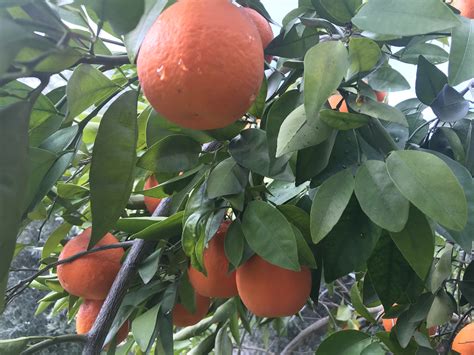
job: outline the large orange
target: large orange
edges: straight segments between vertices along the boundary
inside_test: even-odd
[[[162,199],[148,196],[144,196],[144,202],[146,207],[150,214],[153,214],[156,209],[160,203]],[[158,182],[153,174],[145,181],[144,188],[145,190],[150,189],[157,186]]]
[[[470,323],[459,331],[459,332],[454,339],[452,345],[452,349],[456,351],[462,355],[474,355],[474,323]]]
[[[455,7],[460,11],[462,16],[472,19],[474,19],[474,0],[454,0],[452,4]]]
[[[137,63],[138,75],[146,97],[154,108],[168,119],[181,126],[200,130],[221,128],[228,125],[241,117],[253,103],[258,93],[263,77],[264,60],[262,43],[257,29],[248,17],[228,0],[179,0],[160,15],[147,34],[142,44]]]
[[[57,274],[59,281],[64,289],[71,294],[88,299],[101,300],[105,299],[121,266],[121,259],[124,254],[123,248],[117,248],[100,251],[83,256],[69,263],[58,265],[57,270]],[[60,260],[70,257],[80,252],[86,251],[88,246],[91,234],[91,228],[88,228],[82,233],[71,240],[65,245],[59,257]],[[106,245],[118,243],[118,241],[112,234],[108,233],[93,247],[95,248]]]
[[[249,16],[249,17],[256,26],[261,38],[263,48],[265,49],[270,43],[274,37],[272,29],[268,21],[261,15],[253,9],[245,7],[241,7],[240,9]],[[273,58],[271,55],[265,55],[265,59],[267,62],[271,62]]]
[[[218,230],[209,243],[207,248],[204,249],[203,256],[204,264],[207,274],[207,276],[191,266],[188,270],[189,279],[196,292],[204,296],[226,298],[234,296],[238,294],[237,289],[235,271],[228,273],[229,262],[225,254],[224,240],[231,221],[224,221],[221,225]]]
[[[266,317],[280,317],[293,315],[299,311],[304,305],[310,294],[311,288],[311,274],[309,269],[304,267],[299,272],[288,270],[272,264],[255,255],[239,268],[237,270],[236,278],[239,295],[246,307],[257,316]]]
[[[77,334],[87,334],[92,327],[100,311],[104,301],[102,300],[91,300],[85,299],[81,305],[78,311],[76,321],[76,330]],[[118,344],[127,338],[129,331],[129,323],[127,320],[121,327],[118,331],[116,335],[116,343]]]
[[[175,304],[172,312],[173,322],[174,325],[180,327],[186,327],[195,324],[201,320],[208,312],[210,304],[210,298],[202,296],[195,292],[195,300],[196,308],[194,313],[192,313],[186,309],[183,305],[179,303]]]
[[[332,109],[336,109],[336,108],[339,103],[343,98],[341,95],[337,94],[336,95],[332,95],[328,100],[330,105]],[[348,112],[347,104],[346,103],[344,99],[339,109],[340,112]]]

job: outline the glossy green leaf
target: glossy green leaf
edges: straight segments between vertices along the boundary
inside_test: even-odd
[[[151,254],[143,261],[139,267],[138,272],[144,284],[148,284],[152,279],[158,270],[160,258],[161,258],[162,250],[158,249]]]
[[[214,351],[216,355],[227,355],[232,353],[233,347],[232,342],[228,334],[228,332],[227,327],[222,327],[217,333],[217,335],[215,341]]]
[[[396,123],[406,127],[408,127],[408,123],[405,116],[401,111],[396,108],[384,103],[376,101],[366,97],[364,97],[356,100],[355,96],[350,96],[347,102],[351,109],[358,113],[362,114],[385,121]]]
[[[308,122],[314,124],[317,119],[318,112],[328,98],[339,86],[346,73],[349,66],[348,53],[343,43],[339,41],[327,41],[319,44],[310,49],[306,55],[304,61],[305,68],[304,75],[304,106]]]
[[[285,216],[287,220],[300,230],[304,237],[306,241],[311,242],[310,221],[310,216],[306,211],[301,208],[294,205],[288,204],[277,206],[277,209]]]
[[[318,252],[323,261],[324,278],[326,282],[331,282],[353,271],[364,269],[367,260],[371,254],[378,239],[379,239],[381,230],[368,219],[359,206],[355,197],[353,197],[344,211],[339,221],[319,245]]]
[[[225,239],[225,253],[228,259],[233,266],[236,267],[240,266],[242,259],[244,255],[245,237],[242,227],[241,222],[236,218],[229,227]]]
[[[401,61],[411,64],[417,64],[419,56],[422,56],[427,59],[430,63],[435,64],[440,64],[446,62],[448,59],[449,54],[445,50],[439,46],[431,43],[419,43],[407,47],[402,53],[401,58],[400,56]]]
[[[133,234],[132,237],[140,239],[149,240],[153,240],[168,239],[181,233],[182,227],[183,211],[176,213],[169,217],[151,225]],[[120,227],[121,225],[119,219],[117,226]]]
[[[28,167],[28,121],[31,110],[30,104],[26,102],[19,102],[0,109],[0,219],[2,222],[2,237],[0,241],[0,313],[4,308],[4,294],[8,278],[8,272],[15,248],[17,234],[24,209],[24,200],[26,194]]]
[[[452,260],[453,246],[447,243],[441,255],[439,260],[434,269],[431,275],[431,283],[430,281],[431,291],[434,293],[439,290],[445,280],[451,276],[452,266]]]
[[[365,318],[365,319],[371,323],[375,323],[377,322],[375,318],[371,314],[363,303],[359,288],[355,282],[350,291],[350,295],[352,304],[354,307],[355,311]]]
[[[298,260],[297,245],[293,231],[291,226],[283,215],[276,209],[265,202],[257,201],[253,201],[248,204],[243,216],[242,227],[247,241],[250,247],[261,257],[271,263],[286,269],[298,271],[300,267]]]
[[[397,232],[401,231],[404,227],[408,219],[409,205],[408,201],[399,191],[388,175],[385,164],[383,161],[369,160],[362,165],[358,170],[355,179],[355,193],[362,209],[372,221],[381,227],[390,231]]]
[[[449,228],[458,231],[464,229],[467,221],[467,204],[465,195],[458,181],[455,176],[446,164],[439,158],[428,153],[416,151],[395,151],[387,158],[387,170],[392,180],[403,195],[419,209],[429,217]]]
[[[348,355],[361,354],[362,352],[372,341],[369,335],[363,332],[358,331],[354,330],[345,330],[333,333],[322,342],[316,351],[316,355],[332,355],[336,354],[341,355]]]
[[[50,256],[55,250],[59,244],[61,240],[65,238],[73,226],[67,223],[63,223],[51,233],[43,246],[41,256],[42,260],[43,259]]]
[[[158,304],[134,319],[132,323],[132,333],[135,340],[139,346],[143,350],[141,351],[146,351],[150,342],[154,340],[153,336],[155,331],[155,326],[157,322],[158,314],[161,305]]]
[[[407,288],[410,282],[410,275],[414,273],[395,244],[387,233],[383,233],[367,263],[368,273],[378,296],[385,309],[389,309],[392,305],[398,301]]]
[[[94,104],[97,105],[100,103],[112,94],[117,91],[118,86],[115,84],[96,68],[88,64],[81,64],[76,67],[67,85],[66,94],[68,98],[68,108],[66,120],[71,120],[76,117],[81,113]]]
[[[319,243],[333,228],[337,224],[348,204],[354,190],[354,179],[351,171],[347,169],[340,172],[327,179],[319,188],[313,200],[311,211],[310,222],[312,239],[314,243]]]
[[[418,35],[433,32],[445,30],[459,25],[459,21],[447,5],[438,0],[371,0],[363,6],[352,20],[353,24],[361,29],[379,34],[406,36]]]
[[[342,0],[338,1],[326,0],[311,0],[311,2],[316,9],[319,14],[338,25],[344,25],[350,22],[352,18],[357,12],[357,10],[362,3],[362,0]]]
[[[209,198],[214,198],[222,196],[236,194],[244,191],[248,181],[248,171],[237,164],[233,158],[229,158],[219,163],[211,172],[208,178],[207,193]]]
[[[432,103],[439,93],[447,83],[448,80],[445,74],[439,69],[428,61],[421,55],[418,60],[417,72],[416,79],[416,94],[419,100],[424,104],[429,105]]]
[[[347,75],[347,79],[359,73],[369,72],[378,62],[382,54],[378,44],[374,41],[370,39],[366,38],[351,38],[349,42],[349,63],[350,63]]]
[[[317,35],[317,29],[305,27],[301,24],[296,24],[287,32],[282,32],[266,47],[265,52],[267,54],[287,58],[299,58],[304,57],[308,50],[318,43],[319,39]]]
[[[136,147],[138,130],[137,125],[137,93],[133,91],[128,91],[118,98],[108,109],[102,118],[95,144],[91,162],[90,179],[91,206],[92,216],[92,234],[90,244],[94,245],[107,231],[113,227],[120,216],[127,203],[132,190],[136,157]]]
[[[325,123],[329,126],[335,129],[342,130],[346,130],[355,129],[361,127],[365,125],[369,122],[369,117],[364,115],[337,111],[329,109],[324,109],[320,111],[320,117],[321,121]]]
[[[297,245],[299,263],[300,265],[315,269],[317,268],[317,264],[313,253],[302,233],[296,226],[292,225],[292,227]]]
[[[453,298],[449,296],[447,292],[442,288],[436,295],[427,317],[427,328],[435,326],[442,325],[448,323],[451,319],[454,312],[456,312],[456,303]]]
[[[28,28],[20,25],[13,21],[9,18],[0,16],[0,20],[2,23],[2,30],[0,34],[0,45],[2,49],[0,56],[0,75],[3,75],[8,69],[14,60],[17,54],[21,49],[24,45],[25,41],[33,37],[33,34],[29,32]]]
[[[468,80],[474,77],[474,66],[472,65],[474,58],[474,20],[465,18],[461,18],[462,24],[452,29],[452,40],[450,52],[448,72],[449,80],[450,85],[456,85],[466,80]]]
[[[304,105],[301,105],[291,112],[282,124],[278,135],[276,156],[279,157],[287,153],[289,153],[322,143],[324,141],[329,138],[333,131],[329,126],[320,119],[319,114],[310,120],[307,119]]]
[[[145,0],[106,0],[102,3],[104,14],[103,12],[104,17],[111,25],[115,33],[122,35],[130,32],[136,27],[144,12],[145,8]]]
[[[410,89],[410,85],[406,79],[399,72],[388,66],[383,66],[370,75],[368,78],[369,85],[375,90],[395,92]]]
[[[404,229],[397,233],[391,233],[392,240],[397,246],[400,251],[412,268],[417,274],[421,280],[425,279],[432,265],[435,248],[434,241],[434,236],[429,223],[424,214],[422,213],[416,208],[413,205],[410,209],[410,215]]]

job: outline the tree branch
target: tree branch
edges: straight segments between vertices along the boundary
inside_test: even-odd
[[[83,335],[73,334],[64,335],[55,337],[42,341],[31,346],[27,349],[22,352],[21,355],[32,354],[48,347],[54,345],[67,342],[85,342],[87,338]]]

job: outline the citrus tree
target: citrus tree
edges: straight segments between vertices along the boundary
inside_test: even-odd
[[[229,354],[242,342],[242,334],[270,324],[282,328],[282,319],[317,305],[319,298],[342,285],[343,302],[327,310],[331,322],[316,354],[434,354],[454,350],[464,355],[474,353],[474,331],[468,325],[474,303],[474,264],[470,264],[474,227],[474,153],[472,111],[474,64],[474,1],[427,0],[299,0],[298,6],[284,17],[280,33],[273,39],[270,15],[259,0],[129,0],[0,0],[0,305],[2,310],[29,286],[50,292],[39,301],[37,312],[66,312],[70,321],[76,317],[77,334],[0,340],[0,354],[33,353],[60,342],[80,342],[86,353],[204,353]],[[38,272],[16,284],[7,284],[11,260],[28,245],[16,244],[17,235],[33,221],[47,221],[54,216],[64,221],[43,244]],[[397,61],[416,67],[415,96],[392,106],[387,103],[389,93],[410,89],[408,79],[391,66]],[[290,354],[296,347],[291,343],[282,353]]]

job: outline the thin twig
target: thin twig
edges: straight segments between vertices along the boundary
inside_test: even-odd
[[[31,346],[27,349],[22,352],[21,351],[21,355],[32,354],[53,345],[69,342],[79,342],[83,343],[86,341],[86,337],[83,335],[73,334],[69,334],[55,337],[42,341]]]

